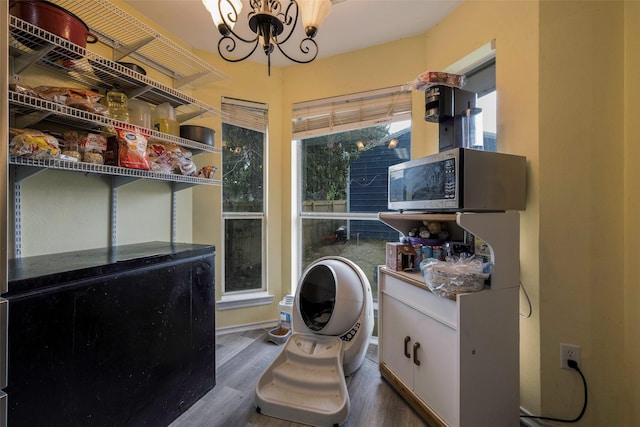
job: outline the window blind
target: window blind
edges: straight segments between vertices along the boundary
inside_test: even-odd
[[[256,131],[266,133],[268,125],[268,110],[266,104],[240,100],[231,98],[223,97],[221,106],[222,114],[222,122]]]
[[[480,65],[469,72],[465,76],[465,84],[463,88],[465,90],[478,93],[478,98],[496,90],[496,65],[495,58],[493,58],[488,61]]]
[[[293,139],[302,139],[310,137],[335,133],[398,121],[411,119],[411,92],[396,87],[362,93],[293,104],[292,127]]]

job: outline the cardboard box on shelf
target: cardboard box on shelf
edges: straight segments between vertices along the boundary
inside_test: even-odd
[[[416,268],[415,263],[417,258],[417,254],[413,246],[407,243],[393,242],[387,242],[386,247],[386,266],[390,269],[397,271],[401,271]]]

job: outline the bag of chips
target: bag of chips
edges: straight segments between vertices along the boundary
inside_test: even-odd
[[[118,148],[118,166],[135,169],[149,170],[150,168],[147,152],[147,140],[143,135],[124,129],[116,129]]]

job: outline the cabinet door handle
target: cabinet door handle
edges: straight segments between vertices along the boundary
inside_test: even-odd
[[[414,364],[418,366],[420,366],[421,362],[418,360],[417,355],[417,351],[420,347],[420,343],[419,342],[415,342],[413,346],[413,354]]]
[[[408,351],[407,346],[407,345],[410,341],[411,340],[410,336],[406,336],[404,339],[404,355],[406,358],[410,358],[411,356]]]

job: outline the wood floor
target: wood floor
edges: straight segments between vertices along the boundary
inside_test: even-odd
[[[217,336],[216,355],[217,361],[216,386],[171,424],[170,427],[245,427],[249,426],[266,427],[287,427],[302,426],[299,424],[266,416],[257,413],[254,404],[255,385],[260,375],[278,355],[282,347],[266,341],[266,330],[256,330],[240,333]],[[380,376],[377,363],[377,346],[372,344],[361,368],[347,379],[351,405],[350,414],[343,427],[379,427],[386,426],[421,427],[427,426],[417,415]]]

